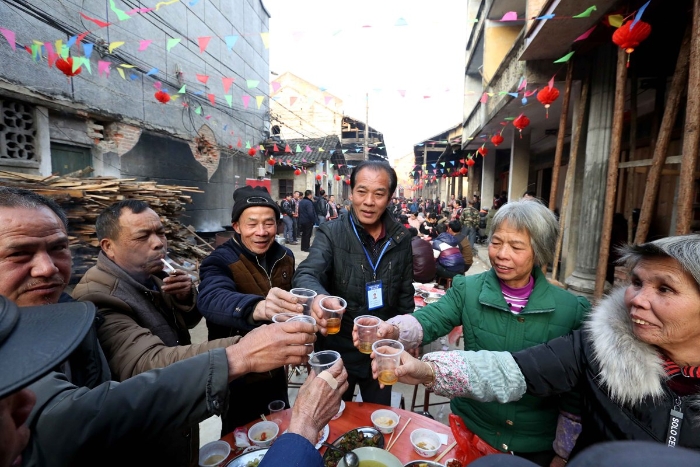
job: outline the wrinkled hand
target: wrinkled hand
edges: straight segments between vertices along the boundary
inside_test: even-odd
[[[400,365],[396,368],[395,373],[398,376],[399,382],[412,385],[421,384],[432,377],[432,373],[427,363],[417,359],[410,355],[408,352],[404,351],[401,355]],[[372,377],[377,380],[378,377],[377,364],[374,352],[371,354],[372,362]],[[380,383],[380,387],[383,389],[384,385]]]
[[[338,382],[338,388],[333,390],[325,380],[316,377],[315,373],[311,372],[299,391],[292,409],[292,416],[288,432],[298,434],[304,437],[314,445],[318,442],[318,433],[339,410],[341,397],[348,388],[347,378],[348,376],[343,364],[342,360],[338,360],[328,371]]]
[[[188,273],[177,268],[175,271],[170,272],[168,276],[163,279],[163,284],[161,288],[162,292],[172,295],[179,301],[182,302],[186,301],[192,297],[192,280]]]
[[[557,455],[555,455],[552,460],[550,464],[550,467],[565,467],[567,463],[567,460],[566,460],[561,457]]]
[[[247,334],[237,343],[226,348],[229,365],[229,380],[234,379],[248,373],[254,372],[258,373],[272,370],[287,365],[300,365],[308,363],[308,354],[313,351],[313,346],[303,344],[313,344],[316,339],[316,327],[307,322],[293,322],[275,323],[258,327]]]
[[[259,302],[256,306],[253,313],[253,319],[256,321],[271,321],[274,315],[280,313],[297,313],[301,314],[303,311],[303,306],[296,303],[296,297],[289,292],[277,287],[273,287],[268,293],[265,299]]]
[[[323,336],[327,336],[327,321],[324,317],[323,309],[320,306],[320,301],[329,295],[322,295],[320,294],[315,296],[312,302],[311,307],[311,314],[316,321],[319,331]]]

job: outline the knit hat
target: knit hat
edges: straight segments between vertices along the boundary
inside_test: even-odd
[[[259,206],[268,207],[274,210],[277,218],[281,217],[281,212],[279,207],[273,200],[266,188],[262,187],[257,187],[245,186],[237,189],[233,192],[234,205],[231,214],[231,222],[237,222],[244,210],[251,207]]]

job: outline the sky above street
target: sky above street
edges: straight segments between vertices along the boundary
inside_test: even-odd
[[[466,0],[434,0],[430,2],[411,0],[262,0],[270,15],[270,71],[279,75],[290,72],[343,100],[344,113],[363,122],[369,109],[368,125],[383,133],[390,160],[411,152],[414,145],[461,123],[463,111],[463,82],[467,27]]]

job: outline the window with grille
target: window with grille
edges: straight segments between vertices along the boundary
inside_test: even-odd
[[[0,99],[0,159],[19,161],[36,161],[35,144],[36,131],[33,113],[33,107],[27,104],[9,100]]]
[[[289,195],[293,195],[293,179],[280,179],[279,182],[279,191],[278,191],[280,199],[281,199]]]

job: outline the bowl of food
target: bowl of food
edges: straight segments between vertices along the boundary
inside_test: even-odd
[[[410,436],[410,440],[416,452],[423,457],[433,457],[437,452],[441,444],[438,434],[431,430],[422,428],[420,428],[413,431]]]
[[[220,440],[207,443],[199,449],[199,459],[198,463],[200,467],[215,467],[221,465],[229,455],[231,451],[231,447],[228,442]]]
[[[269,447],[276,438],[279,432],[279,426],[277,423],[270,421],[261,421],[250,427],[248,431],[248,437],[253,444],[262,447]]]
[[[403,467],[402,463],[396,456],[381,448],[375,447],[361,447],[353,450],[357,455],[361,465],[367,465],[391,467]],[[336,466],[341,467],[347,467],[347,466],[342,457]]]
[[[382,433],[389,434],[393,432],[399,421],[399,416],[394,412],[390,410],[384,409],[380,409],[375,411],[371,414],[371,420],[375,428]]]
[[[446,467],[444,464],[432,461],[422,460],[416,460],[405,463],[403,467]]]
[[[342,399],[340,402],[340,407],[337,413],[333,416],[331,420],[335,420],[341,416],[345,408],[345,403]]]

